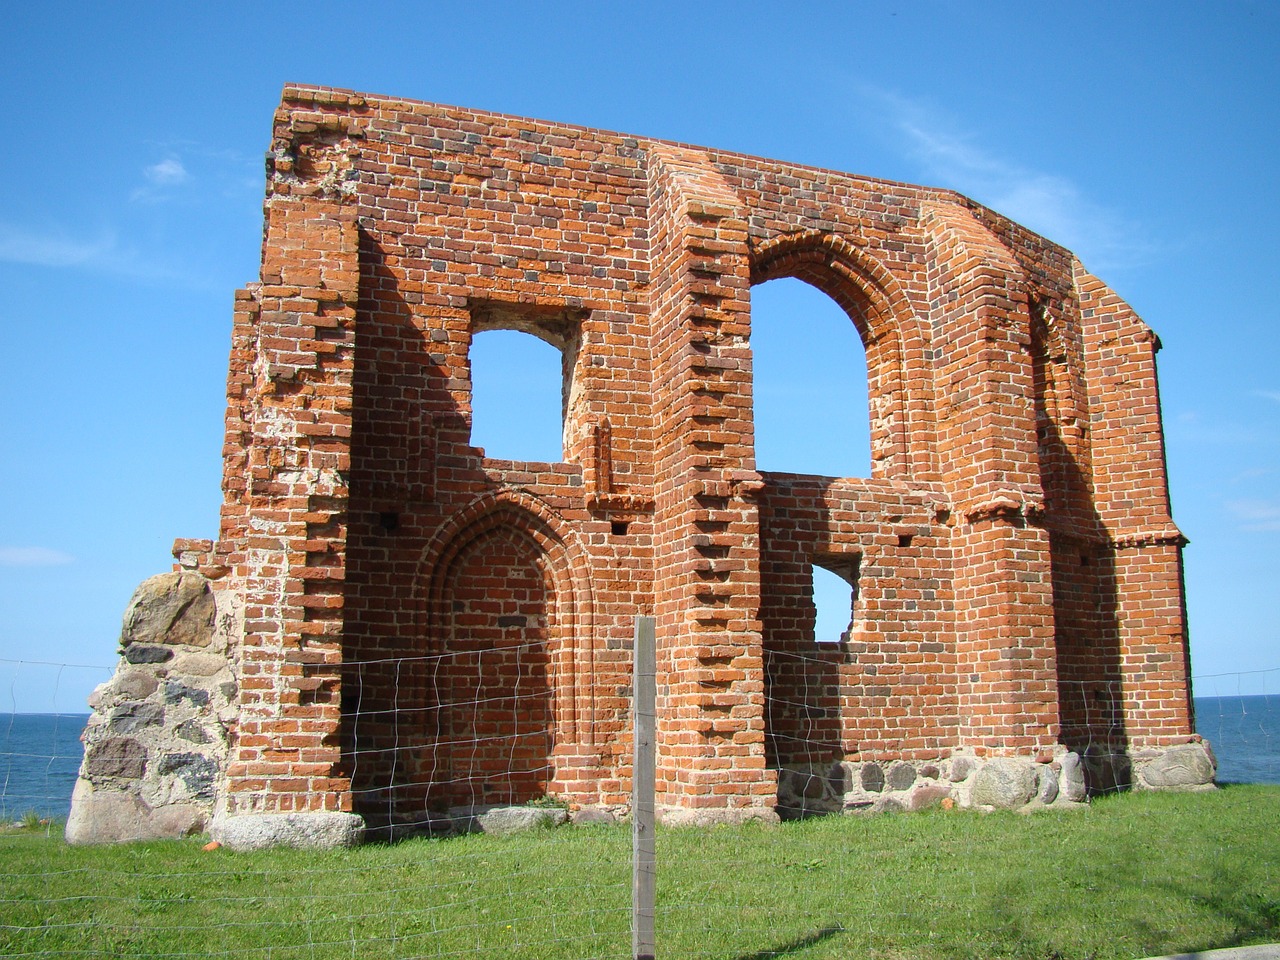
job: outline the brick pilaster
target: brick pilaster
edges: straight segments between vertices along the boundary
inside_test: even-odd
[[[944,482],[952,494],[959,518],[953,537],[956,641],[961,743],[983,751],[1044,755],[1056,741],[1059,724],[1049,539],[1037,520],[1044,506],[1038,464],[1028,302],[1019,267],[997,240],[962,207],[939,202],[928,205],[923,219],[933,241],[930,280],[936,312],[935,328],[950,348],[936,371],[940,454]]]
[[[267,199],[261,283],[251,292],[257,328],[251,365],[233,362],[239,425],[249,439],[243,479],[229,476],[226,524],[243,532],[243,549],[235,574],[245,585],[244,633],[239,653],[240,715],[232,762],[228,769],[230,813],[350,810],[350,783],[340,766],[338,669],[341,664],[354,332],[359,270],[356,223],[347,185],[359,131],[346,103],[304,94],[293,103],[289,89],[277,115]]]
[[[702,153],[662,145],[649,156],[653,233],[652,345],[654,360],[655,422],[663,426],[655,434],[655,584],[658,654],[658,802],[689,808],[761,807],[773,804],[774,775],[765,768],[759,565],[758,479],[754,466],[748,314],[750,278],[745,217],[736,198]]]

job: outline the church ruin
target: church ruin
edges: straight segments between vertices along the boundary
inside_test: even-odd
[[[223,830],[287,814],[292,825],[333,816],[374,826],[421,822],[458,805],[513,804],[549,796],[580,808],[625,809],[630,781],[630,643],[637,613],[658,619],[657,801],[674,821],[763,818],[844,803],[894,769],[904,797],[954,793],[980,769],[1016,769],[1043,803],[1079,768],[1092,787],[1194,785],[1213,776],[1170,774],[1180,755],[1205,753],[1193,732],[1180,534],[1170,517],[1155,360],[1159,340],[1128,306],[1066,250],[958,194],[708,149],[466,109],[315,87],[288,86],[274,120],[260,279],[236,294],[219,539],[176,543],[179,571],[207,578],[233,679],[209,801]],[[870,477],[829,477],[757,471],[752,416],[752,285],[796,277],[836,300],[865,344],[872,444]],[[476,333],[502,329],[529,333],[563,354],[563,462],[493,460],[471,442],[470,346]],[[856,600],[840,643],[814,643],[813,568],[841,575]]]

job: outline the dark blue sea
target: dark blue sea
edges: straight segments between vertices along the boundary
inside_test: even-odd
[[[87,714],[0,714],[0,822],[20,818],[32,810],[41,817],[64,818],[69,814],[71,794],[83,755],[83,745],[79,739],[88,718]]]
[[[0,714],[0,821],[19,818],[32,810],[42,817],[65,818],[69,812],[71,794],[84,750],[79,738],[87,719],[87,715],[49,714]],[[1256,696],[1204,697],[1195,698],[1197,731],[1211,743],[1219,765],[1218,780],[1223,783],[1280,783],[1280,694]]]
[[[1280,784],[1280,694],[1249,696],[1199,697],[1194,698],[1197,732],[1210,743],[1218,763],[1218,783],[1257,783]]]

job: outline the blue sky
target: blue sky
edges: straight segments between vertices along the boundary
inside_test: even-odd
[[[7,91],[5,148],[0,155],[0,320],[8,359],[0,376],[0,709],[79,710],[89,689],[113,663],[122,607],[141,578],[169,569],[172,538],[216,533],[225,370],[233,289],[255,279],[261,234],[262,160],[282,85],[298,81],[463,105],[707,145],[964,192],[1071,248],[1156,328],[1175,518],[1192,542],[1185,555],[1194,667],[1200,694],[1278,691],[1280,674],[1280,376],[1277,372],[1276,242],[1280,9],[1271,3],[1163,4],[746,3],[316,4],[295,7],[225,4],[25,4],[8,13],[0,73]],[[781,287],[770,310],[813,312]]]

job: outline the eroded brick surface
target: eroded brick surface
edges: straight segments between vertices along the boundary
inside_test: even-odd
[[[1152,332],[1067,251],[956,194],[705,149],[449,107],[317,88],[288,87],[274,122],[261,279],[237,294],[228,391],[225,490],[220,539],[208,549],[186,543],[184,561],[244,595],[238,722],[227,786],[231,813],[354,809],[374,821],[416,817],[426,809],[556,795],[580,803],[624,804],[628,787],[630,644],[635,614],[657,616],[659,648],[658,802],[688,810],[772,807],[780,771],[843,763],[948,762],[953,753],[1048,760],[1064,748],[1132,752],[1191,740],[1180,534],[1169,517]],[[751,286],[778,277],[799,277],[842,305],[866,346],[872,437],[871,477],[832,478],[756,472],[752,412]],[[564,463],[491,460],[470,444],[469,342],[491,328],[529,332],[562,350],[565,376]],[[856,614],[842,643],[815,645],[812,565],[834,570],[857,589]]]

